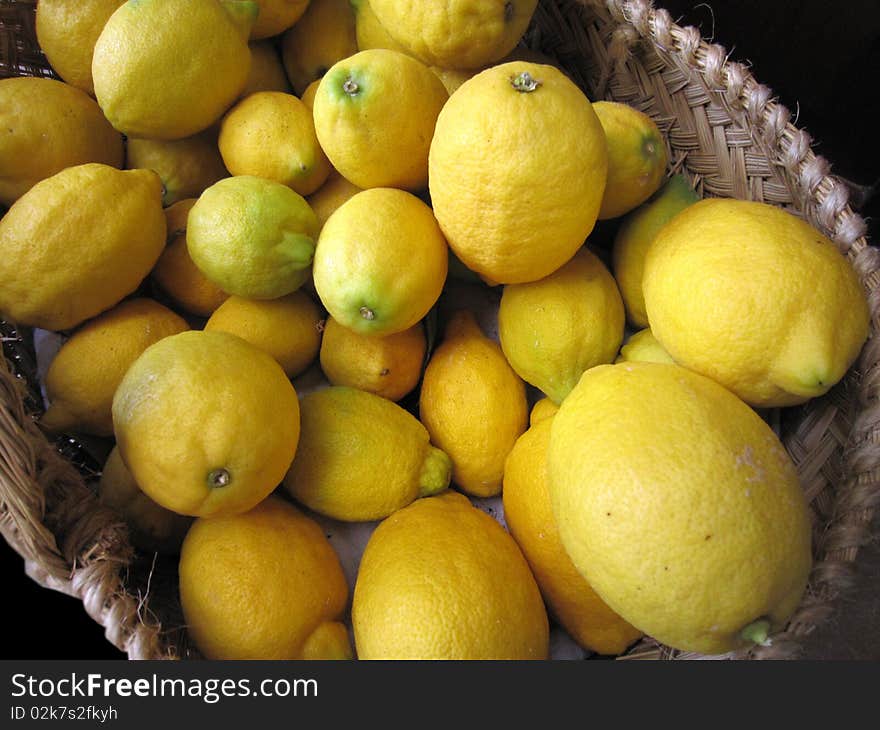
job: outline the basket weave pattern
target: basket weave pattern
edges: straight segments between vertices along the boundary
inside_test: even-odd
[[[880,375],[877,330],[880,319],[880,252],[867,244],[865,222],[849,208],[847,186],[831,174],[828,162],[812,153],[810,135],[794,126],[787,109],[774,101],[771,90],[757,82],[745,65],[729,61],[724,47],[707,44],[696,29],[676,26],[667,12],[644,0],[541,0],[525,39],[528,46],[556,59],[593,100],[608,99],[628,103],[653,117],[669,142],[670,170],[688,174],[699,194],[766,201],[803,217],[833,239],[857,271],[868,296],[872,320],[871,337],[847,377],[825,397],[776,413],[776,428],[795,463],[812,512],[815,562],[806,595],[785,631],[773,636],[771,645],[728,656],[735,658],[796,658],[801,639],[826,622],[840,596],[852,586],[858,549],[870,539],[869,524],[880,499]],[[89,484],[95,468],[69,438],[50,444],[33,419],[42,411],[30,332],[2,322],[4,357],[0,370],[0,532],[25,559],[29,575],[43,585],[81,598],[87,613],[105,628],[107,639],[133,659],[195,657],[182,625],[173,570],[156,569],[155,557],[136,554],[118,517],[99,505]],[[35,41],[33,0],[0,0],[0,76],[53,74]],[[629,650],[626,658],[691,658],[647,639]]]

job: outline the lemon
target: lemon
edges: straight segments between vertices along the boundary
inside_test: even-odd
[[[716,382],[677,365],[650,363],[625,363],[591,368],[564,402],[552,423],[548,460],[551,497],[561,539],[575,566],[613,611],[656,640],[677,649],[713,655],[735,650],[782,628],[802,597],[812,563],[810,519],[794,466],[775,434],[753,410]]]
[[[126,147],[126,168],[131,169],[153,169],[159,176],[164,187],[163,205],[168,206],[187,198],[197,198],[205,189],[229,174],[217,149],[216,136],[207,131],[184,139],[170,141],[129,138]]]
[[[316,191],[307,197],[307,201],[318,218],[320,229],[335,210],[362,189],[355,186],[333,169],[324,184]]]
[[[550,398],[544,397],[535,402],[529,414],[529,426],[531,427],[555,415],[558,410],[559,406],[553,402]]]
[[[473,76],[475,72],[470,70],[448,69],[432,66],[431,69],[442,81],[447,91],[450,95],[459,88],[462,84]]]
[[[333,166],[352,183],[362,188],[381,187],[396,187],[414,191],[424,189],[428,181],[428,154],[438,115],[449,95],[438,77],[424,64],[399,52],[385,49],[373,49],[359,52],[334,64],[321,80],[314,102],[314,119],[318,139]]]
[[[153,300],[144,297],[125,301],[87,322],[64,343],[49,365],[44,382],[50,405],[40,422],[46,429],[56,432],[74,431],[103,436],[113,436],[113,426],[111,410],[113,397],[127,370],[146,348],[163,338],[189,329],[187,323],[175,313]]]
[[[16,323],[51,330],[69,329],[113,306],[136,289],[157,261],[165,242],[166,224],[161,204],[161,182],[154,172],[146,170],[123,171],[97,162],[68,168],[36,184],[10,208],[0,222],[0,314]]]
[[[521,549],[530,566],[551,613],[578,644],[600,654],[617,655],[642,636],[641,632],[624,621],[607,606],[576,569],[561,542],[551,504],[547,473],[547,456],[553,419],[552,415],[541,420],[518,439],[507,459],[504,473],[503,494],[504,517],[508,529]]]
[[[348,386],[376,394],[393,401],[398,401],[415,389],[420,379],[427,346],[424,328],[421,322],[404,331],[383,337],[362,335],[341,325],[330,316],[325,323],[320,352],[321,367],[328,380],[334,385]]]
[[[621,216],[639,206],[658,190],[663,182],[668,159],[665,141],[655,122],[644,113],[624,103],[608,101],[597,101],[593,105],[607,138],[609,154],[607,180],[599,215],[602,220]]]
[[[249,45],[251,56],[251,64],[248,78],[241,93],[242,99],[254,93],[262,91],[271,91],[291,93],[292,89],[280,56],[273,41],[269,40],[262,40],[258,41],[252,41]]]
[[[393,50],[409,54],[408,50],[393,38],[379,21],[372,9],[369,0],[351,0],[351,4],[354,10],[357,46],[360,51],[379,48]]]
[[[301,399],[301,437],[296,457],[283,485],[296,500],[315,512],[343,521],[368,521],[381,519],[419,498],[442,491],[449,485],[451,467],[449,456],[429,443],[429,434],[415,417],[391,401],[368,392],[342,386],[330,386],[310,393]]]
[[[352,621],[358,659],[487,660],[547,659],[549,648],[548,620],[538,587],[516,543],[498,523],[459,494],[448,491],[442,495],[419,500],[386,518],[371,535],[362,557],[353,596]]]
[[[180,514],[196,516],[226,515],[246,511],[258,504],[280,483],[295,455],[299,434],[299,409],[296,391],[273,357],[235,335],[214,331],[189,331],[164,338],[145,350],[127,372],[114,397],[112,407],[114,430],[121,457],[142,490],[158,504]]]
[[[447,68],[479,68],[498,61],[515,47],[529,25],[537,5],[537,0],[474,0],[467,2],[412,3],[405,0],[370,0],[371,7],[379,21],[395,39],[426,63]]]
[[[306,11],[299,21],[285,33],[282,39],[282,56],[285,69],[296,93],[301,95],[310,83],[321,78],[335,63],[357,52],[354,17],[349,0],[311,0]]]
[[[823,394],[839,381],[855,360],[868,335],[869,315],[866,297],[854,269],[828,238],[804,221],[782,209],[765,203],[709,198],[684,209],[662,228],[648,250],[643,281],[646,309],[653,334],[677,363],[713,378],[751,405],[765,407],[794,405]]]
[[[285,501],[273,495],[245,514],[197,519],[185,539],[179,563],[180,600],[189,633],[206,659],[261,660],[349,659],[352,655],[347,629],[340,621],[348,599],[348,588],[338,558],[318,524]]]
[[[219,148],[224,163],[233,175],[253,175],[282,183],[304,196],[314,192],[323,184],[330,172],[330,165],[318,142],[310,110],[295,96],[281,92],[257,92],[245,98],[229,111],[223,120],[219,137]]]
[[[158,286],[159,290],[172,300],[173,304],[186,312],[202,317],[209,317],[214,310],[230,296],[208,279],[195,265],[189,255],[186,242],[187,216],[197,200],[193,198],[178,201],[165,209],[168,239],[166,247],[151,273],[151,278]]]
[[[259,13],[251,31],[251,38],[260,39],[278,35],[299,21],[310,5],[310,0],[255,0],[259,8]]]
[[[648,324],[642,287],[645,257],[652,242],[662,226],[682,210],[700,199],[691,187],[684,175],[676,174],[667,181],[654,196],[624,217],[615,235],[612,250],[612,269],[623,299],[629,322],[639,328],[646,328]]]
[[[118,449],[114,447],[104,465],[97,486],[97,493],[100,502],[120,515],[128,525],[131,540],[133,545],[143,550],[169,554],[178,554],[184,538],[192,522],[192,518],[176,514],[158,505],[141,491],[122,461]]]
[[[253,176],[236,176],[219,181],[205,191],[189,213],[186,236],[188,251],[194,263],[209,279],[226,292],[247,298],[268,299],[284,296],[299,288],[308,276],[308,267],[312,262],[318,230],[317,218],[303,197],[281,183]]]
[[[69,167],[94,162],[122,168],[124,154],[122,137],[106,120],[96,102],[77,88],[53,79],[18,77],[0,80],[0,129],[5,130],[0,140],[0,204],[9,206],[37,183]]]
[[[226,332],[236,335],[267,352],[280,364],[288,377],[292,378],[300,374],[317,358],[321,341],[319,328],[322,321],[321,312],[309,295],[302,291],[297,291],[286,296],[270,300],[250,300],[235,296],[230,297],[216,309],[205,325],[205,330],[214,330]]]
[[[443,341],[431,356],[424,374],[420,395],[420,418],[430,434],[432,442],[449,454],[453,463],[453,482],[466,492],[477,497],[488,497],[500,494],[505,461],[516,440],[526,429],[528,408],[524,384],[509,365],[498,344],[484,336],[471,311],[462,310],[454,314],[446,325]]]
[[[303,103],[311,110],[313,111],[314,105],[314,99],[321,80],[315,80],[309,84],[303,92],[300,98]]]
[[[583,372],[593,366],[613,361],[623,341],[625,319],[623,303],[613,277],[593,253],[584,247],[570,261],[548,277],[535,282],[505,286],[501,300],[498,323],[501,346],[507,359],[517,374],[559,404],[576,384]]]
[[[652,362],[674,364],[674,360],[656,339],[650,329],[646,328],[631,335],[621,348],[620,353],[615,362]]]
[[[430,193],[435,214],[454,254],[468,267],[494,283],[522,283],[546,277],[574,256],[594,227],[604,189],[607,166],[607,146],[603,129],[588,99],[561,71],[551,66],[516,61],[492,67],[469,79],[451,96],[439,116],[429,156]]]
[[[189,0],[184,6],[175,0],[151,0],[147,2],[126,2],[110,16],[95,44],[92,68],[96,98],[106,117],[116,129],[130,136],[153,139],[178,139],[190,136],[212,126],[240,94],[248,78],[250,59],[247,37],[258,10],[256,2],[218,2],[214,0]],[[235,8],[235,16],[226,10],[225,5]]]
[[[125,0],[39,0],[36,10],[35,27],[38,44],[52,67],[65,82],[89,94],[94,95],[92,75],[92,59],[95,43],[109,17]]]
[[[439,297],[446,279],[448,260],[446,243],[429,207],[413,195],[404,191],[390,188],[374,188],[356,194],[338,208],[328,219],[321,230],[313,266],[314,283],[320,299],[332,317],[344,326],[366,335],[388,335],[408,329],[424,318]]]

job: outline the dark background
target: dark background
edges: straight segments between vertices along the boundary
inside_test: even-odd
[[[877,195],[869,196],[880,180],[880,143],[875,114],[880,48],[880,4],[875,0],[854,0],[832,3],[823,0],[716,0],[707,4],[686,0],[660,0],[656,4],[667,8],[680,25],[697,25],[706,39],[726,46],[733,60],[748,63],[757,79],[774,90],[780,102],[797,114],[797,125],[812,134],[815,152],[832,162],[832,171],[860,187],[867,199],[859,210],[869,221],[871,239],[880,240],[876,219],[880,213]],[[87,616],[80,601],[38,586],[24,575],[22,560],[0,541],[0,571],[6,630],[0,656],[7,659],[121,659],[125,657],[103,637],[103,629]],[[859,556],[860,587],[825,628],[808,642],[806,659],[880,659],[880,547],[875,540]]]

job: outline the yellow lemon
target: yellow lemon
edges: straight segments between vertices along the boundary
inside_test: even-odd
[[[614,279],[599,259],[585,247],[570,261],[551,275],[539,281],[505,286],[499,309],[499,337],[504,354],[517,374],[559,404],[576,384],[583,372],[596,365],[613,362],[623,340],[625,319],[623,304]]]
[[[313,110],[314,104],[314,99],[321,80],[317,80],[310,83],[303,92],[300,98],[303,103],[311,110]]]
[[[609,155],[607,180],[599,215],[602,220],[617,217],[629,212],[644,202],[659,189],[664,179],[668,157],[664,139],[654,121],[644,113],[626,104],[608,101],[597,101],[592,106],[601,123],[607,139]]]
[[[535,402],[529,415],[529,426],[531,427],[555,415],[558,410],[559,406],[548,397],[544,397]]]
[[[270,497],[250,511],[239,515],[196,519],[184,542],[179,563],[180,600],[189,633],[205,658],[219,660],[317,660],[353,658],[347,629],[341,621],[348,598],[348,588],[338,557],[318,524],[279,497]]]
[[[251,300],[233,296],[219,306],[206,323],[205,330],[215,330],[227,332],[238,336],[272,355],[282,367],[288,377],[292,378],[300,374],[317,358],[321,340],[320,328],[322,317],[319,308],[309,295],[302,291],[297,291],[286,296],[270,300]]]
[[[453,482],[466,492],[477,497],[495,496],[501,492],[504,463],[516,440],[526,429],[528,408],[524,383],[511,368],[498,345],[484,335],[471,312],[461,311],[453,315],[446,326],[443,341],[430,358],[423,379],[420,395],[420,418],[431,435],[432,442],[449,454],[453,463]]]
[[[471,78],[475,73],[474,71],[454,69],[448,69],[432,66],[431,69],[442,81],[447,91],[450,95],[455,91],[466,81]]]
[[[128,525],[131,540],[133,545],[143,550],[169,554],[178,554],[184,538],[192,522],[192,518],[176,514],[158,505],[141,491],[121,459],[118,449],[114,447],[104,465],[97,486],[97,491],[100,502],[118,513]]]
[[[585,374],[553,418],[548,455],[548,471],[553,510],[564,547],[579,571],[614,612],[656,640],[677,649],[713,655],[735,650],[782,628],[803,596],[812,562],[810,518],[794,465],[772,430],[753,410],[716,382],[677,365],[650,363],[624,363],[593,368]]]
[[[724,199],[706,199],[684,209],[662,228],[648,250],[643,283],[646,307],[653,334],[677,363],[715,379],[751,405],[765,407],[794,405],[823,394],[841,379],[856,358],[868,335],[869,313],[867,301],[856,272],[832,242],[811,225],[780,208],[764,203]]]
[[[398,401],[415,389],[420,379],[426,352],[426,339],[423,324],[419,323],[404,331],[383,337],[362,335],[341,325],[330,316],[325,323],[320,352],[321,367],[328,380],[334,385],[348,386],[376,394],[393,401]]]
[[[167,225],[167,245],[151,273],[151,277],[161,291],[171,299],[174,305],[189,313],[202,317],[209,317],[214,310],[230,296],[208,279],[195,265],[189,255],[186,242],[187,215],[197,201],[193,197],[178,202],[166,208],[165,213]]]
[[[332,170],[324,184],[316,191],[307,197],[307,201],[317,216],[320,229],[334,211],[357,193],[362,192],[360,188],[351,183],[334,170]]]
[[[332,214],[321,230],[313,266],[314,284],[322,302],[332,317],[344,326],[366,335],[388,335],[408,329],[424,318],[439,297],[446,279],[448,260],[446,243],[429,207],[413,195],[404,191],[390,188],[375,188],[355,194]]]
[[[667,181],[654,196],[624,217],[615,235],[612,250],[612,269],[623,299],[629,322],[639,328],[646,328],[648,324],[642,287],[645,257],[652,242],[662,226],[682,210],[700,199],[688,182],[684,175],[676,174]]]
[[[614,362],[652,362],[674,364],[674,360],[656,339],[650,329],[647,328],[632,334],[621,348],[620,354]]]
[[[321,80],[314,102],[314,120],[319,141],[334,167],[351,182],[362,188],[387,186],[413,190],[425,189],[428,181],[428,154],[438,115],[448,97],[444,84],[426,65],[404,54],[386,49],[374,49],[360,52],[334,64]]]
[[[69,329],[113,306],[136,289],[152,268],[161,253],[166,238],[166,224],[161,203],[161,182],[154,172],[146,170],[121,171],[103,164],[91,163],[68,168],[36,184],[10,208],[0,223],[0,313],[16,323],[51,330]]]
[[[561,542],[552,509],[547,473],[547,455],[553,418],[549,416],[533,426],[518,439],[506,462],[502,492],[505,522],[528,562],[551,612],[578,644],[600,654],[618,655],[643,635],[608,607],[576,569]]]
[[[219,137],[219,149],[224,163],[233,175],[253,175],[282,183],[304,196],[316,191],[325,181],[330,172],[330,165],[318,142],[311,113],[307,106],[295,96],[281,92],[257,92],[245,98],[229,111],[223,120]]]
[[[537,0],[470,0],[464,2],[414,3],[403,0],[370,0],[371,7],[379,21],[395,39],[426,63],[447,68],[479,68],[496,62],[513,50],[527,29],[537,5]]]
[[[35,28],[39,46],[52,67],[65,82],[93,95],[94,91],[91,67],[95,43],[109,17],[126,0],[39,0],[36,10]]]
[[[275,44],[270,40],[263,40],[259,41],[252,41],[249,45],[251,56],[251,63],[249,75],[241,94],[242,99],[254,93],[262,91],[271,91],[291,93],[292,89],[280,56]]]
[[[215,135],[207,131],[184,139],[170,141],[129,138],[126,147],[126,168],[131,169],[151,169],[159,175],[164,188],[163,205],[168,206],[187,198],[196,198],[208,187],[229,174],[218,150]]]
[[[349,0],[311,0],[307,10],[299,21],[285,33],[282,39],[282,55],[284,67],[296,93],[301,95],[310,83],[321,78],[335,63],[357,52],[354,16]]]
[[[310,5],[310,0],[256,0],[260,10],[250,34],[252,39],[260,39],[278,35],[299,21]]]
[[[317,218],[303,197],[281,183],[253,176],[235,176],[220,181],[206,190],[189,213],[186,236],[188,252],[196,266],[212,281],[226,292],[247,298],[270,299],[282,296],[298,289],[306,279],[314,253],[318,229]]]
[[[573,82],[553,66],[513,62],[489,68],[464,83],[449,99],[438,118],[429,157],[430,193],[435,214],[453,251],[465,265],[493,283],[518,283],[539,280],[559,268],[575,254],[594,227],[605,184],[608,152],[604,132],[590,102]]]
[[[409,54],[408,50],[393,38],[379,21],[372,9],[369,0],[350,0],[355,14],[355,27],[358,50],[387,49]]]
[[[56,80],[30,77],[0,79],[0,126],[4,131],[0,141],[0,203],[9,206],[37,183],[69,167],[93,162],[122,168],[124,154],[122,137],[106,120],[96,102],[79,89]]]
[[[178,139],[195,134],[213,125],[240,94],[248,78],[251,57],[246,38],[258,10],[256,2],[218,2],[214,0],[189,0],[185,4],[172,0],[151,0],[147,2],[125,2],[109,18],[95,45],[92,67],[96,97],[105,115],[115,128],[129,136],[153,139]],[[224,7],[234,7],[235,17]]]
[[[530,570],[514,540],[496,521],[474,506],[462,495],[450,491],[438,496],[422,499],[394,513],[380,524],[369,539],[361,561],[353,596],[352,619],[358,659],[467,660],[501,660],[546,659],[549,652],[549,624],[541,595]]]
[[[450,481],[451,465],[448,455],[430,444],[428,432],[414,416],[389,400],[367,392],[343,386],[332,386],[309,393],[301,401],[301,437],[296,457],[283,485],[297,501],[318,513],[343,521],[369,521],[381,519],[417,499],[445,490]]]
[[[150,298],[138,298],[125,301],[87,322],[64,343],[49,365],[44,381],[50,405],[40,422],[43,426],[53,432],[76,431],[102,436],[113,436],[113,426],[111,410],[113,397],[127,370],[146,348],[163,338],[189,329],[187,323],[175,313]]]
[[[112,407],[114,430],[121,457],[141,489],[157,503],[182,515],[207,516],[244,512],[259,503],[280,483],[295,455],[299,434],[299,409],[296,391],[273,357],[238,337],[224,332],[189,331],[163,338],[143,352],[126,373],[114,397]]]

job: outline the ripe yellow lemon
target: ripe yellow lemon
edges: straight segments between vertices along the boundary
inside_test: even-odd
[[[656,339],[650,329],[646,328],[631,335],[621,348],[620,353],[615,362],[638,362],[642,361],[674,364],[674,360]]]
[[[333,169],[324,184],[316,191],[306,198],[317,217],[320,229],[333,212],[362,189],[355,186]]]
[[[584,247],[570,261],[554,273],[536,282],[505,286],[499,309],[499,331],[501,346],[507,359],[517,374],[559,404],[576,384],[583,372],[593,366],[613,361],[623,340],[625,319],[623,303],[614,279],[596,255]]]
[[[325,323],[320,352],[321,367],[328,380],[334,385],[348,386],[376,394],[393,401],[398,401],[415,389],[420,379],[426,352],[426,340],[424,328],[421,322],[401,332],[382,337],[362,335],[341,325],[330,316]]]
[[[244,512],[259,503],[280,483],[295,455],[299,434],[299,409],[296,391],[273,357],[238,337],[221,331],[190,331],[166,337],[145,350],[127,372],[114,397],[112,410],[115,435],[122,459],[143,491],[160,505],[178,513],[193,516],[210,516]]]
[[[249,75],[240,96],[242,99],[254,93],[261,91],[273,91],[291,93],[292,89],[280,56],[275,44],[270,40],[251,41],[249,45],[251,56],[251,65]]]
[[[0,126],[4,131],[0,141],[0,204],[9,206],[37,183],[69,167],[89,163],[99,163],[122,168],[124,156],[122,137],[106,120],[96,102],[79,89],[53,79],[16,77],[0,80]]]
[[[49,365],[44,381],[50,405],[40,422],[43,426],[53,432],[75,431],[108,437],[114,435],[111,409],[113,397],[127,370],[146,348],[163,338],[189,329],[187,323],[175,313],[152,299],[137,298],[125,301],[87,322],[64,343]]]
[[[428,181],[428,154],[438,115],[448,97],[444,84],[426,65],[404,54],[386,49],[374,49],[360,52],[334,64],[321,80],[314,102],[314,120],[319,141],[334,167],[347,179],[361,188],[396,187],[414,191],[424,189]]]
[[[699,197],[690,185],[684,175],[678,174],[671,177],[654,196],[624,217],[615,235],[612,250],[612,269],[624,302],[628,320],[634,327],[643,328],[649,326],[642,287],[645,257],[650,246],[661,227],[683,209],[698,201]]]
[[[310,4],[310,0],[256,0],[259,10],[256,20],[251,30],[250,36],[254,39],[268,38],[282,33],[300,20]]]
[[[314,105],[314,99],[321,80],[317,80],[310,83],[300,97],[301,101],[311,110],[313,111]]]
[[[537,0],[479,0],[472,2],[411,3],[404,0],[370,0],[371,7],[379,21],[397,41],[426,63],[442,67],[472,69],[482,67],[498,61],[513,50],[528,27],[537,5]]]
[[[431,198],[435,214],[455,254],[468,267],[494,283],[522,283],[543,278],[559,268],[575,254],[594,227],[605,185],[607,170],[607,145],[603,130],[591,104],[578,87],[555,67],[517,61],[489,68],[464,83],[449,99],[439,116],[430,149],[429,168]]]
[[[480,660],[546,659],[549,651],[549,629],[545,607],[531,571],[513,539],[499,524],[460,493],[449,492],[417,501],[385,519],[370,537],[362,558],[353,595],[352,619],[358,659]]]
[[[310,110],[295,96],[281,92],[257,92],[243,99],[227,113],[223,120],[219,137],[219,149],[224,163],[233,175],[253,175],[282,183],[304,196],[314,192],[323,184],[330,172],[330,165],[318,142]]]
[[[534,426],[542,421],[552,417],[558,410],[559,406],[553,402],[550,398],[544,397],[535,402],[529,414],[529,427]]]
[[[703,200],[683,210],[662,228],[648,250],[643,281],[646,309],[653,334],[677,363],[713,378],[751,405],[765,407],[794,405],[823,394],[839,381],[855,360],[868,335],[869,313],[866,295],[852,266],[831,241],[811,225],[778,207],[763,203],[716,198]]]
[[[498,344],[485,336],[470,311],[460,311],[452,316],[446,326],[443,341],[431,356],[424,374],[420,395],[420,418],[431,435],[432,442],[449,454],[453,463],[453,482],[469,494],[480,498],[500,494],[505,461],[516,440],[526,429],[528,408],[524,383],[510,367]]]
[[[600,654],[618,655],[643,634],[623,620],[605,604],[571,562],[560,539],[552,510],[547,473],[547,454],[553,417],[549,416],[535,424],[519,438],[506,461],[502,491],[505,522],[528,562],[551,612],[578,644]]]
[[[322,302],[332,317],[344,326],[366,335],[388,335],[408,329],[424,318],[439,297],[446,279],[448,260],[446,243],[429,207],[411,193],[391,188],[375,188],[355,194],[332,214],[321,230],[313,266],[314,285]]]
[[[250,300],[235,296],[230,297],[214,311],[205,326],[205,330],[224,331],[238,336],[272,355],[282,367],[288,377],[292,378],[300,374],[317,358],[321,341],[320,327],[322,320],[321,310],[308,294],[300,290],[286,296],[270,300]]]
[[[50,330],[69,329],[113,306],[137,288],[159,258],[166,239],[166,224],[161,203],[162,188],[158,176],[150,170],[121,171],[103,164],[91,163],[68,168],[36,184],[10,208],[0,222],[0,313],[15,322]]]
[[[234,176],[220,181],[206,190],[200,197],[189,213],[186,232],[188,252],[196,266],[223,291],[246,298],[269,299],[280,297],[298,289],[307,278],[314,254],[318,228],[317,218],[303,197],[281,183],[254,176]]]
[[[613,611],[656,640],[683,651],[718,654],[744,647],[783,627],[803,596],[812,562],[810,517],[793,463],[772,430],[752,409],[716,382],[679,366],[653,363],[624,363],[591,368],[562,404],[552,423],[548,459],[551,498],[562,542],[576,567]]]
[[[428,433],[415,417],[389,400],[367,392],[343,386],[332,386],[309,393],[301,401],[301,436],[296,458],[284,480],[284,486],[297,501],[318,513],[343,521],[369,521],[381,519],[418,498],[438,493],[448,487],[451,471],[450,459],[445,453],[430,444]]]
[[[252,660],[317,660],[353,658],[347,629],[341,621],[348,597],[348,587],[338,558],[319,525],[287,502],[273,495],[245,514],[197,519],[184,540],[179,566],[181,604],[189,633],[202,653],[207,659]]]

